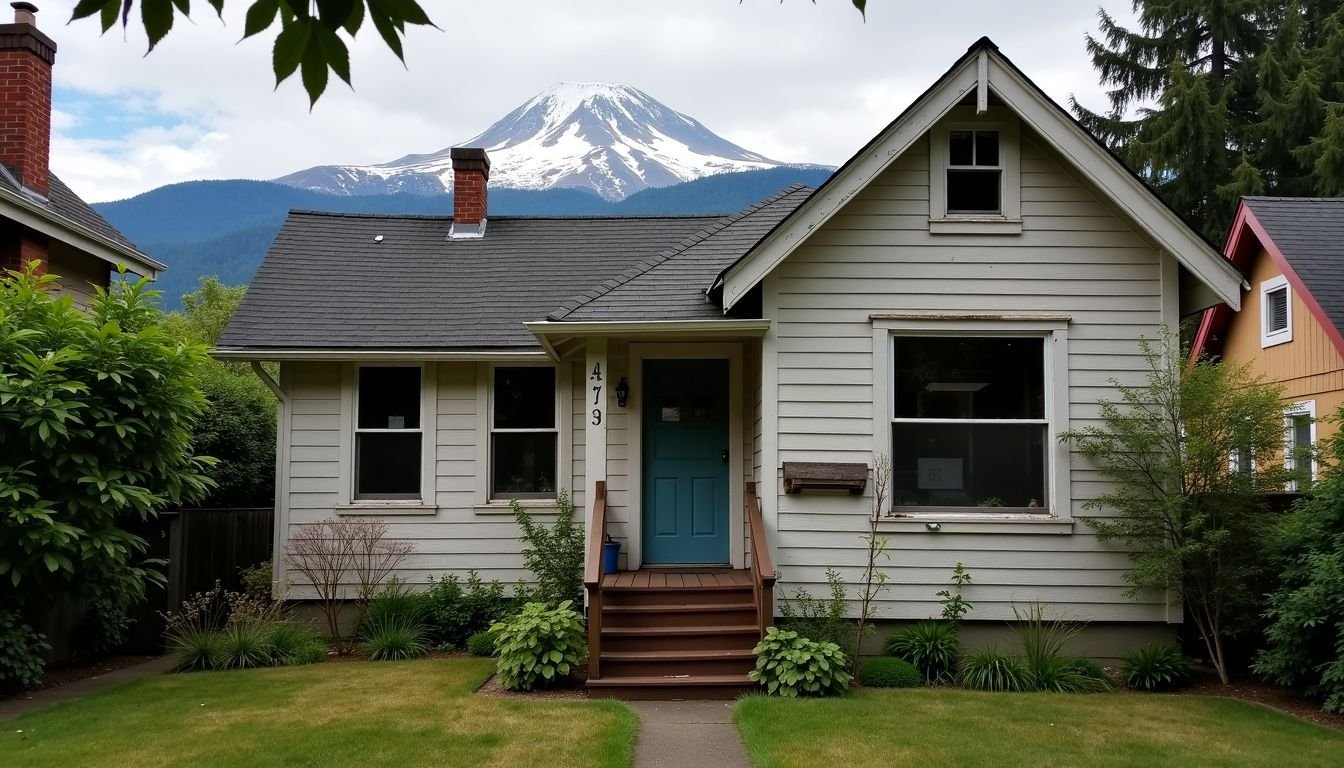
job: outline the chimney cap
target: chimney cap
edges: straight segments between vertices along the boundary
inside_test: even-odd
[[[476,147],[455,147],[450,149],[450,157],[454,163],[454,167],[457,167],[459,161],[474,161],[483,162],[487,170],[490,166],[490,162],[488,154],[484,148]]]
[[[38,11],[38,7],[30,2],[19,1],[10,3],[15,12],[15,23],[22,23],[35,24],[35,20],[34,16]]]

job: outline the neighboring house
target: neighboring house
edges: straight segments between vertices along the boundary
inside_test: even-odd
[[[85,305],[94,294],[94,286],[106,287],[118,266],[153,279],[165,266],[141,252],[49,170],[49,155],[51,132],[52,72],[57,44],[36,28],[34,5],[13,2],[15,23],[0,25],[0,66],[6,74],[0,81],[0,270],[19,269],[31,261],[39,262],[37,270],[59,276],[59,290],[73,295],[77,304]]]
[[[1344,403],[1344,237],[1344,199],[1245,197],[1240,203],[1224,249],[1227,260],[1246,277],[1248,291],[1240,313],[1226,306],[1211,307],[1202,317],[1192,352],[1250,365],[1253,371],[1283,386],[1285,405],[1285,458],[1291,466],[1299,449],[1309,449],[1333,435],[1339,426],[1330,419]],[[1318,469],[1313,462],[1309,475],[1314,478]],[[1300,490],[1295,480],[1288,490]]]
[[[456,150],[453,218],[291,213],[215,353],[221,358],[280,362],[277,552],[296,526],[334,516],[375,515],[418,548],[399,575],[412,583],[470,568],[507,583],[526,576],[508,499],[545,511],[558,488],[571,489],[590,526],[623,544],[622,573],[599,578],[589,558],[590,688],[614,696],[700,695],[741,688],[755,638],[773,619],[774,565],[782,594],[800,587],[824,595],[827,567],[856,582],[864,561],[876,456],[891,457],[892,487],[877,530],[890,536],[889,585],[877,608],[883,621],[929,618],[958,561],[972,572],[971,618],[988,635],[1030,600],[1091,623],[1089,651],[1108,658],[1170,631],[1182,612],[1161,594],[1126,598],[1127,557],[1075,518],[1105,486],[1100,475],[1055,435],[1098,421],[1098,400],[1145,381],[1138,340],[1215,303],[1239,307],[1241,275],[984,38],[818,190],[791,189],[730,217],[571,218],[485,217],[489,161],[482,150]]]

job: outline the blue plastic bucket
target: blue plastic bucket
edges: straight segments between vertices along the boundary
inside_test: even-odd
[[[606,541],[603,546],[603,570],[604,574],[611,574],[618,572],[618,560],[621,546],[619,541]]]

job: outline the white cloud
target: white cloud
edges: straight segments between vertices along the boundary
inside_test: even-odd
[[[1083,49],[1082,33],[1095,26],[1092,3],[976,0],[953,4],[871,3],[866,22],[845,2],[679,0],[654,4],[607,0],[567,3],[539,0],[480,3],[423,3],[443,30],[410,29],[405,69],[368,28],[351,50],[356,91],[336,81],[311,113],[296,78],[274,90],[269,57],[272,34],[237,43],[245,1],[232,0],[224,25],[203,5],[193,24],[181,22],[153,54],[145,57],[142,31],[99,33],[93,19],[64,26],[72,0],[44,2],[39,23],[60,44],[54,76],[61,92],[96,96],[105,113],[89,115],[58,101],[52,161],[56,171],[89,200],[114,199],[191,178],[271,178],[316,164],[381,162],[411,153],[432,151],[474,135],[537,92],[558,80],[596,80],[632,84],[744,147],[781,160],[840,164],[932,82],[979,36],[987,34],[1057,101],[1075,92],[1086,102],[1100,104],[1102,91]],[[153,129],[134,123],[118,135],[118,112],[153,114]],[[97,139],[80,138],[96,120],[104,120]],[[1128,11],[1128,2],[1106,0],[1117,11]]]

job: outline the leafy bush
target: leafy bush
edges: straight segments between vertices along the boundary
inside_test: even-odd
[[[908,661],[921,671],[926,682],[934,685],[953,682],[960,651],[960,643],[956,625],[948,622],[927,619],[897,632],[887,640],[886,650],[889,655]]]
[[[768,694],[787,697],[840,695],[848,689],[850,678],[847,659],[837,644],[830,642],[817,642],[800,636],[793,631],[770,627],[765,638],[759,642],[753,651],[757,658],[755,668],[748,674],[751,680],[763,686]]]
[[[365,639],[363,645],[372,660],[399,660],[423,656],[428,652],[429,648],[424,625],[408,617],[395,615],[388,615],[370,623],[364,634]]]
[[[22,621],[17,612],[0,609],[0,690],[11,688],[31,688],[40,683],[45,667],[45,652],[51,648],[44,635],[38,632],[30,625]]]
[[[475,633],[468,638],[466,645],[468,652],[475,656],[484,657],[490,657],[495,655],[495,642],[493,637],[488,631]]]
[[[267,639],[267,650],[272,662],[278,665],[307,664],[316,662],[325,657],[327,652],[326,643],[319,632],[312,626],[289,621],[278,621],[269,628]]]
[[[1020,658],[1003,653],[992,647],[971,651],[962,660],[960,670],[960,681],[963,686],[970,689],[998,692],[1013,692],[1030,690],[1032,686],[1031,676],[1024,661]]]
[[[584,629],[580,617],[571,607],[572,603],[567,600],[552,608],[542,603],[532,602],[525,604],[519,613],[493,625],[488,633],[494,640],[498,656],[498,673],[505,687],[511,690],[530,690],[552,684],[568,676],[583,657],[585,641]]]
[[[263,599],[273,599],[274,590],[273,561],[267,560],[250,567],[240,568],[240,578],[244,594],[254,598]]]
[[[855,656],[857,636],[853,622],[846,618],[847,602],[846,586],[839,572],[832,568],[827,568],[826,575],[830,595],[827,599],[815,598],[803,587],[797,587],[791,600],[785,595],[781,601],[780,612],[782,617],[778,623],[780,628],[795,631],[801,636],[820,642],[830,642],[836,644],[848,656]]]
[[[1188,683],[1191,675],[1191,662],[1176,645],[1148,645],[1130,652],[1123,657],[1121,672],[1125,685],[1131,688],[1145,690],[1169,690],[1181,687]]]
[[[116,597],[100,597],[91,600],[84,610],[77,633],[77,656],[85,660],[102,658],[115,651],[126,643],[132,621],[127,615],[125,601]]]
[[[583,595],[584,539],[583,524],[574,520],[574,508],[568,493],[562,488],[556,498],[556,519],[551,528],[535,522],[528,511],[515,500],[510,501],[517,522],[523,531],[523,557],[525,566],[536,578],[535,586],[525,595],[520,595],[521,600],[557,605],[562,602],[581,603]]]
[[[516,604],[514,600],[505,595],[503,586],[496,579],[485,583],[473,569],[464,583],[453,573],[438,581],[431,577],[429,589],[422,594],[424,617],[431,642],[436,646],[463,647],[471,635],[488,631],[491,625],[508,615]]]
[[[888,656],[870,659],[860,667],[858,679],[865,687],[880,688],[896,688],[917,687],[923,684],[923,675],[915,666],[904,660]]]

